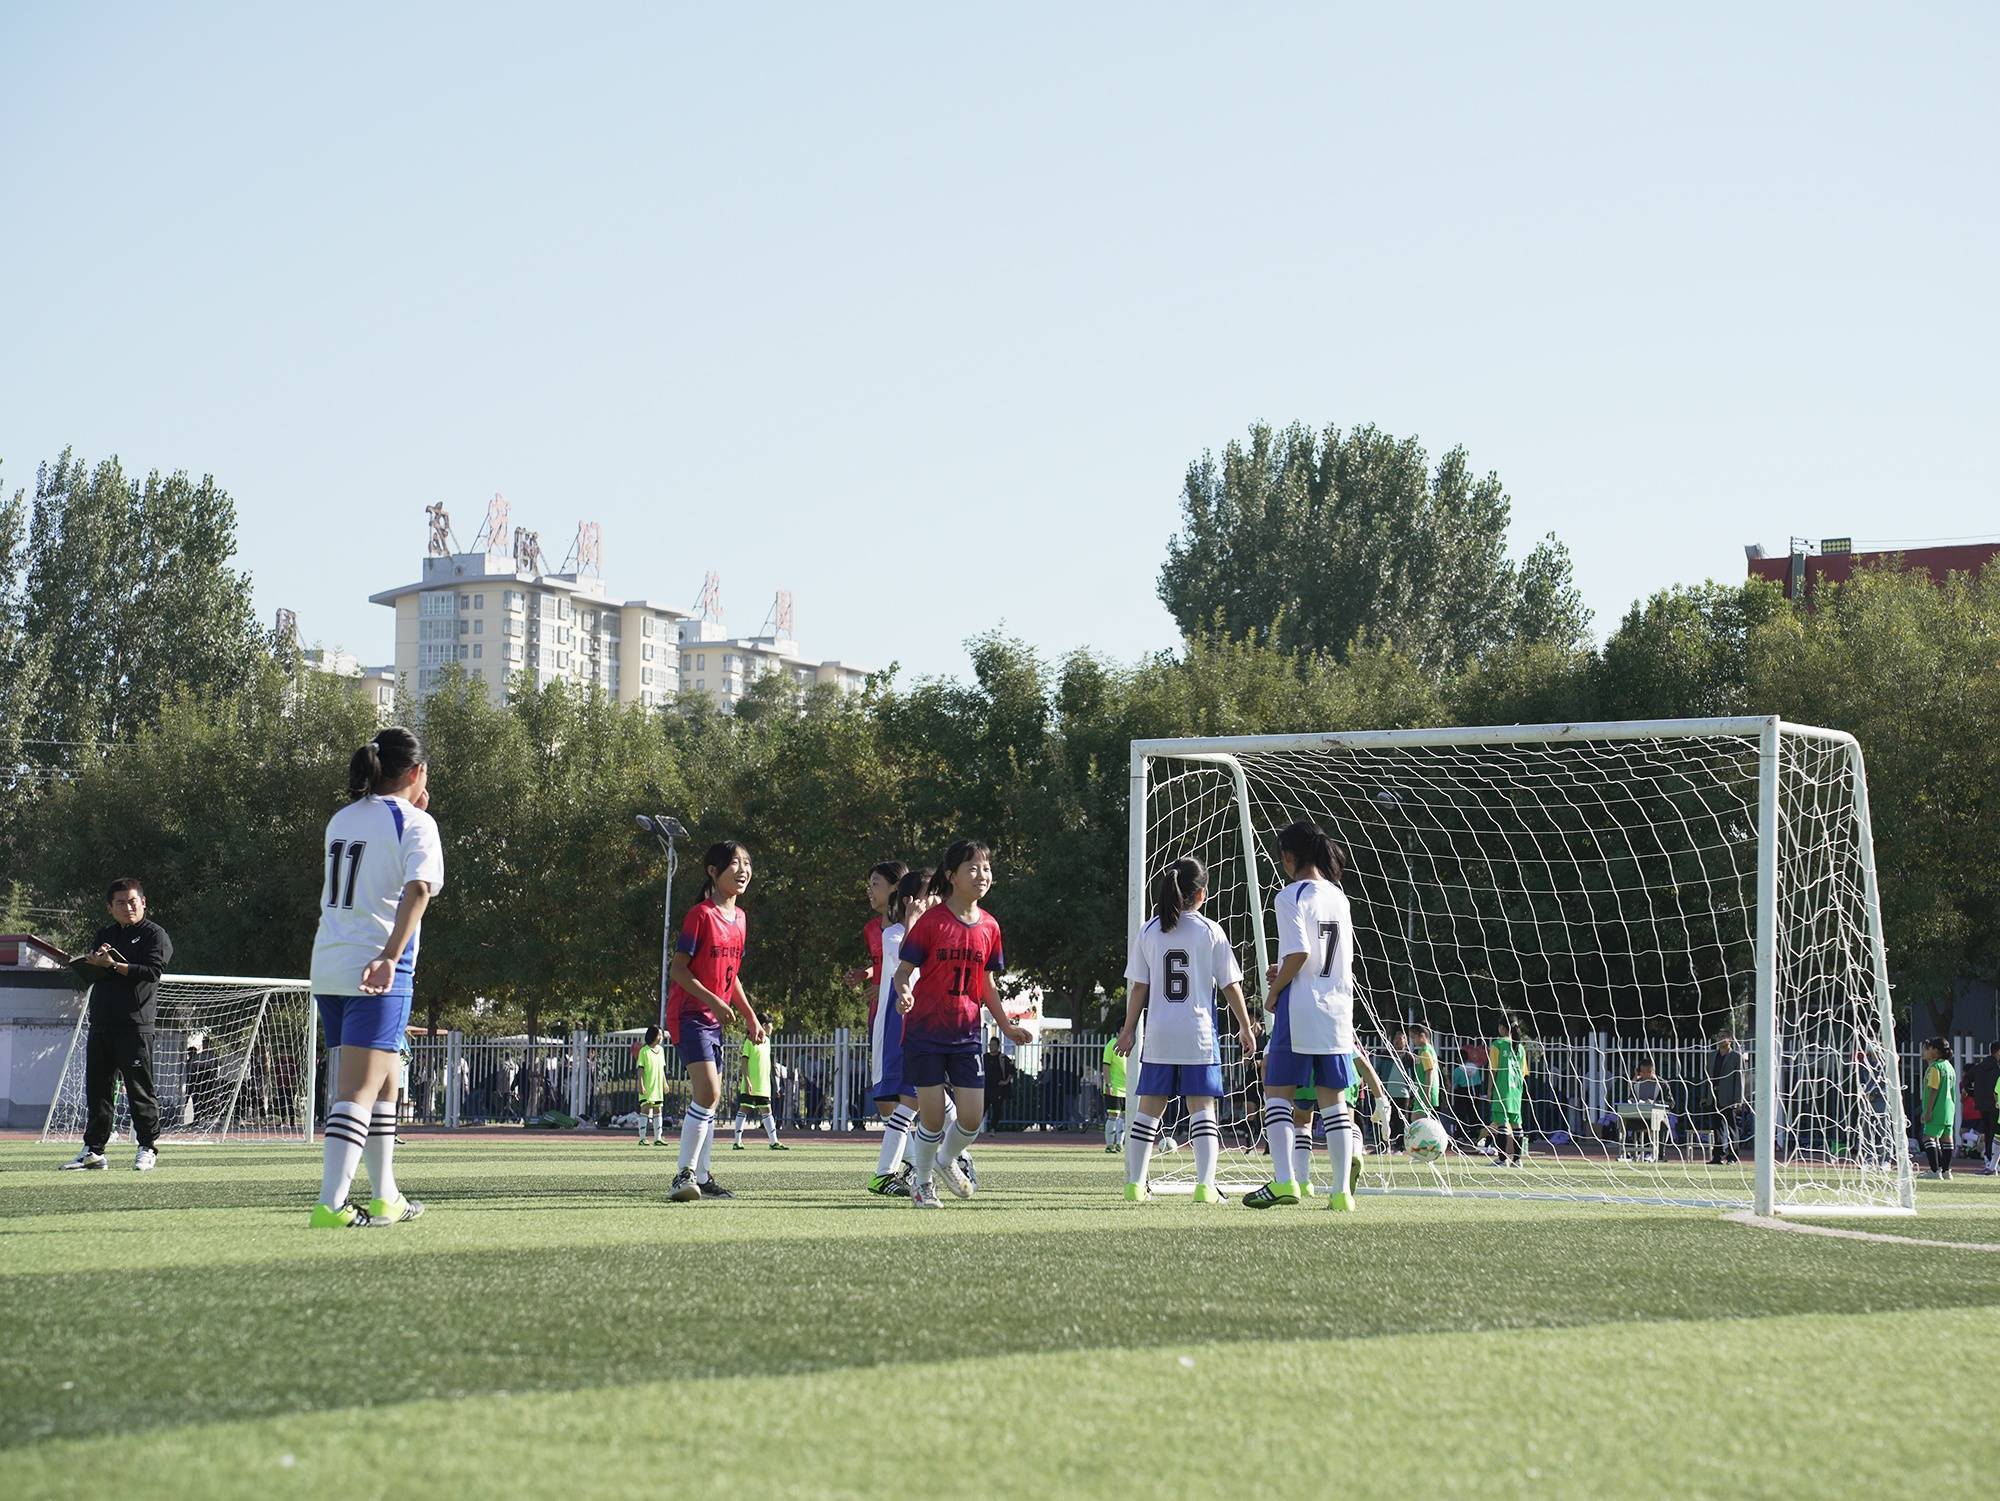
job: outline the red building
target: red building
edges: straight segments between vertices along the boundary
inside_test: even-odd
[[[1848,579],[1857,568],[1886,565],[1899,558],[1903,569],[1926,571],[1935,582],[1942,582],[1950,572],[1978,573],[2000,553],[2000,539],[1929,546],[1900,547],[1875,545],[1856,551],[1850,538],[1828,538],[1819,543],[1817,552],[1807,550],[1812,544],[1795,538],[1790,555],[1766,555],[1761,545],[1747,546],[1749,576],[1765,578],[1780,585],[1788,599],[1811,595],[1821,581],[1839,583]]]

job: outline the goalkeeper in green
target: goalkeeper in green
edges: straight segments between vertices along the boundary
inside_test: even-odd
[[[1931,1177],[1949,1181],[1954,1152],[1959,1090],[1955,1068],[1949,1059],[1949,1043],[1941,1036],[1934,1036],[1924,1043],[1923,1103],[1921,1132]]]
[[[1527,1071],[1526,1051],[1521,1028],[1517,1021],[1509,1021],[1504,1032],[1489,1041],[1489,1119],[1496,1150],[1495,1165],[1521,1166],[1523,1159],[1522,1113]]]

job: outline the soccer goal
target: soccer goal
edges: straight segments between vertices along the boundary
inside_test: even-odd
[[[1439,1118],[1454,1146],[1436,1165],[1420,1167],[1379,1139],[1368,1157],[1363,1189],[1748,1207],[1759,1213],[1899,1213],[1914,1207],[1862,754],[1852,736],[1761,717],[1137,741],[1131,746],[1130,927],[1143,923],[1150,877],[1170,859],[1192,853],[1209,867],[1208,913],[1236,942],[1252,997],[1264,999],[1266,967],[1277,958],[1270,905],[1282,882],[1275,835],[1295,817],[1317,821],[1345,851],[1356,932],[1356,1023],[1361,1045],[1389,1083],[1403,1071],[1396,1034],[1419,1023],[1429,1029],[1443,1087],[1436,1105],[1409,1108]],[[1487,1042],[1512,1022],[1522,1027],[1528,1058],[1523,1165],[1498,1165],[1488,1151]],[[1245,1097],[1226,1103],[1222,1181],[1246,1188],[1271,1176],[1259,1142],[1258,1070],[1237,1066],[1228,1073]],[[1714,1040],[1726,1029],[1745,1058],[1738,1106]],[[1193,1170],[1184,1156],[1155,1160],[1154,1189],[1173,1191]]]
[[[315,1020],[309,986],[304,980],[178,975],[165,977],[158,987],[152,1053],[154,1081],[160,1107],[162,1140],[190,1143],[312,1141],[316,1073]],[[81,1139],[86,1121],[85,1072],[88,1030],[88,1005],[78,1019],[43,1135],[45,1141]],[[131,1129],[129,1110],[121,1088],[114,1130],[129,1141]]]

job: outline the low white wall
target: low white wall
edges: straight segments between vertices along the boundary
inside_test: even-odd
[[[39,1129],[45,1123],[86,994],[65,971],[0,971],[0,1127]]]

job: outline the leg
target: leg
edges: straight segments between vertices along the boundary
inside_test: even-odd
[[[947,1125],[940,1151],[943,1160],[955,1166],[978,1137],[985,1115],[985,1092],[983,1088],[954,1087],[959,1110],[955,1118]]]
[[[779,1134],[775,1110],[771,1102],[767,1101],[760,1107],[760,1117],[769,1145],[773,1147],[779,1147]]]
[[[922,1085],[917,1088],[918,1122],[912,1153],[912,1188],[929,1186],[946,1129],[948,1098],[945,1084],[939,1083],[934,1085]]]
[[[87,1116],[83,1145],[87,1151],[101,1154],[110,1140],[114,1124],[117,1075],[114,1049],[104,1029],[93,1023],[87,1026],[86,1037],[85,1087],[87,1106]]]
[[[116,1061],[118,1069],[123,1078],[136,1141],[141,1150],[155,1150],[159,1126],[159,1112],[151,1065],[151,1038],[135,1030],[122,1040],[121,1055]]]
[[[687,1072],[690,1100],[681,1125],[678,1166],[679,1172],[694,1172],[705,1154],[712,1137],[721,1084],[719,1067],[713,1059],[687,1062]]]
[[[336,1098],[326,1121],[321,1208],[336,1214],[346,1206],[353,1179],[369,1146],[376,1107],[383,1104],[393,1113],[393,1093],[397,1056],[394,1051],[349,1044],[341,1047],[335,1088]]]
[[[1142,1196],[1154,1147],[1159,1135],[1160,1121],[1167,1107],[1169,1097],[1162,1095],[1142,1095],[1137,1099],[1135,1112],[1124,1131],[1124,1154],[1128,1189],[1139,1189],[1140,1194],[1128,1193],[1127,1198]],[[1107,1135],[1109,1129],[1107,1113]]]
[[[882,1099],[875,1102],[885,1124],[875,1177],[876,1184],[886,1184],[903,1160],[916,1117],[916,1102],[914,1096],[898,1099]]]
[[[1267,1145],[1271,1158],[1274,1184],[1295,1192],[1295,1180],[1290,1176],[1295,1170],[1295,1123],[1294,1102],[1297,1086],[1281,1085],[1266,1085],[1265,1130]]]
[[[1298,1184],[1302,1194],[1311,1194],[1311,1165],[1314,1125],[1318,1113],[1317,1100],[1310,1104],[1294,1098],[1294,1137],[1292,1181]]]
[[[1188,1096],[1186,1102],[1190,1117],[1190,1136],[1198,1184],[1212,1188],[1220,1149],[1220,1133],[1217,1115],[1217,1096]],[[1148,1102],[1141,1100],[1141,1111],[1146,1110]]]

